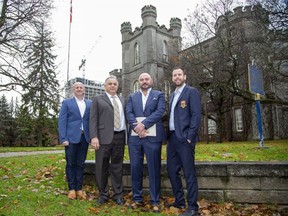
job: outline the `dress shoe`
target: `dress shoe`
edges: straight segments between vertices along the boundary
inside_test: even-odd
[[[182,216],[198,216],[198,211],[196,210],[187,210],[187,211],[179,215]]]
[[[118,205],[124,205],[124,201],[123,198],[117,198],[119,199],[115,199],[114,202]]]
[[[175,202],[171,203],[164,204],[166,205],[164,206],[169,208],[172,207],[180,209],[184,209],[185,207],[185,205],[181,205]]]
[[[139,207],[143,206],[143,203],[141,202],[134,202],[128,206],[129,208],[134,209],[138,208]]]
[[[80,190],[78,191],[76,191],[77,200],[78,199],[85,200],[86,198],[86,193],[84,191]]]
[[[160,213],[160,209],[159,205],[155,204],[157,205],[152,205],[152,212],[156,213]]]
[[[98,206],[99,205],[102,205],[107,202],[108,202],[108,200],[102,197],[99,197],[97,201]]]
[[[68,194],[68,198],[72,200],[76,199],[76,194],[75,190],[69,190]]]

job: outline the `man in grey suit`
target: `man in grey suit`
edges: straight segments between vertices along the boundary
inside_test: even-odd
[[[91,145],[96,151],[95,168],[96,182],[99,192],[99,197],[97,202],[100,206],[109,200],[109,196],[108,177],[110,172],[112,187],[114,192],[113,197],[114,202],[119,205],[124,205],[123,194],[122,172],[126,131],[126,127],[124,109],[124,101],[122,97],[117,96],[117,92],[119,83],[115,76],[109,76],[105,81],[104,85],[105,89],[105,93],[96,96],[92,101],[90,112],[90,124],[89,122],[90,129]]]

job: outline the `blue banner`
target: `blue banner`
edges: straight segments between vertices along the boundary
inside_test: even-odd
[[[259,69],[254,65],[249,65],[249,71],[248,69],[249,75],[249,86],[250,92],[254,93],[255,94],[259,93],[258,94],[262,95],[266,94],[264,93],[263,82],[263,78],[261,70]]]

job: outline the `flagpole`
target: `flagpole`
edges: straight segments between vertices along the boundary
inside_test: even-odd
[[[69,32],[68,47],[68,53],[67,68],[67,82],[68,84],[69,77],[69,73],[70,57],[70,45],[71,35],[71,31],[72,15],[72,0],[70,0],[70,19],[69,28]]]

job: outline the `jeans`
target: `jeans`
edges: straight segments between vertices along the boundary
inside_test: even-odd
[[[85,139],[84,134],[82,134],[81,139],[79,143],[70,143],[68,144],[70,145],[65,147],[66,160],[66,175],[68,183],[68,186],[69,190],[74,190],[79,191],[77,190],[82,190],[83,180],[83,175],[84,167],[88,149],[88,145],[89,145]]]

